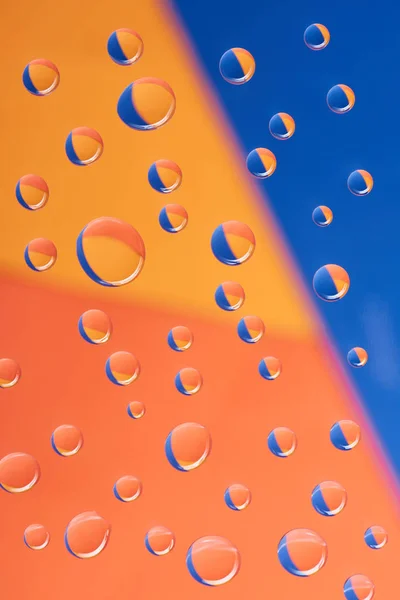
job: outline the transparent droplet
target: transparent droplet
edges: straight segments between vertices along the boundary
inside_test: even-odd
[[[0,461],[0,487],[4,490],[11,493],[21,493],[30,490],[38,481],[41,475],[39,464],[33,456],[25,453],[16,452],[3,457]]]
[[[55,64],[46,59],[35,59],[28,63],[23,72],[22,80],[27,91],[36,96],[47,96],[58,87],[60,80],[60,74]]]
[[[207,536],[198,539],[191,545],[187,553],[186,560],[186,564],[189,571],[193,578],[198,582],[207,586],[218,586],[229,582],[238,574],[241,564],[241,558],[238,550],[233,543],[224,537],[214,536]]]
[[[242,484],[235,483],[237,484],[231,484],[226,490],[224,496],[225,502],[227,506],[231,509],[235,511],[241,511],[248,507],[251,501],[251,493],[248,487]]]
[[[40,524],[33,524],[28,526],[25,530],[24,535],[24,541],[27,547],[33,550],[41,550],[47,547],[49,543],[50,539],[50,534],[44,526]]]
[[[55,263],[57,259],[57,249],[53,242],[44,238],[37,238],[29,242],[25,249],[24,256],[26,264],[34,271],[41,272],[49,270]]]
[[[20,367],[16,361],[12,359],[8,358],[2,358],[0,361],[0,388],[7,389],[5,388],[10,388],[17,384],[21,376],[21,371]]]
[[[253,233],[249,227],[245,224],[237,221],[229,221],[220,225],[214,232],[212,236],[211,243],[212,252],[217,259],[224,264],[234,266],[244,263],[253,255],[255,248],[255,238]]]
[[[342,420],[337,422],[331,427],[330,434],[330,439],[333,445],[338,449],[344,451],[352,450],[360,441],[361,433],[359,425],[351,420]]]
[[[145,261],[145,248],[142,238],[133,226],[119,219],[108,217],[101,217],[90,222],[81,232],[78,237],[76,246],[78,259],[83,270],[94,282],[107,287],[117,287],[128,284],[140,274]]]
[[[103,311],[95,309],[84,311],[79,320],[78,325],[79,332],[84,340],[88,343],[98,345],[106,343],[110,339],[112,332],[112,324],[108,315]]]
[[[51,438],[51,444],[55,452],[60,456],[67,457],[77,454],[83,445],[83,436],[81,430],[77,427],[73,425],[59,425],[53,432]]]
[[[136,400],[129,403],[127,407],[127,412],[130,417],[134,419],[139,419],[143,417],[146,411],[145,406],[141,401]]]
[[[246,50],[242,48],[233,48],[226,51],[221,57],[219,65],[220,72],[223,78],[229,83],[236,85],[240,85],[249,81],[254,74],[256,65],[253,56]]]
[[[383,548],[386,544],[388,540],[388,535],[386,531],[383,527],[377,525],[373,525],[366,530],[364,535],[364,539],[367,545],[372,549],[379,549]]]
[[[111,527],[109,523],[95,511],[88,511],[78,515],[71,520],[66,529],[64,537],[66,547],[69,552],[74,556],[81,559],[86,559],[94,557],[101,553],[108,543]]]
[[[193,335],[187,326],[174,326],[170,331],[167,338],[169,347],[173,350],[178,352],[182,352],[188,350],[191,346],[193,342]]]
[[[328,30],[325,26],[321,24],[316,23],[307,27],[304,33],[304,41],[308,48],[315,51],[321,50],[325,48],[329,44],[330,38],[330,34]]]
[[[324,565],[327,559],[327,544],[317,533],[309,529],[293,529],[283,536],[278,545],[278,557],[281,564],[290,574],[301,577],[308,577],[318,572]]]
[[[175,537],[172,531],[166,527],[162,526],[155,526],[148,531],[145,536],[145,545],[148,551],[152,554],[158,556],[162,556],[170,553],[174,547],[175,543]]]
[[[314,509],[320,514],[324,516],[334,516],[340,513],[346,505],[347,499],[347,494],[343,486],[336,482],[332,481],[324,481],[316,486],[313,491],[311,499]]]
[[[338,114],[343,114],[349,112],[353,107],[355,103],[355,95],[353,91],[349,86],[342,84],[338,84],[330,89],[327,95],[327,103],[329,108],[334,112]]]
[[[347,293],[350,287],[350,278],[347,272],[340,266],[333,264],[329,264],[318,269],[313,278],[313,287],[316,294],[319,298],[328,302],[333,302],[342,299]]]
[[[144,77],[133,82],[123,91],[118,101],[117,110],[118,114],[121,119],[128,127],[139,130],[152,130],[162,126],[170,120],[175,112],[176,102],[175,95],[169,84],[160,79],[149,77]]]
[[[124,351],[114,352],[107,360],[105,368],[106,374],[109,380],[116,385],[123,386],[129,385],[138,378],[140,371],[140,365],[138,360],[132,353]]]
[[[136,477],[131,475],[126,475],[119,478],[114,485],[113,490],[115,497],[119,500],[123,502],[130,502],[136,499],[140,496],[142,489],[142,484],[140,480]]]
[[[209,433],[205,427],[197,423],[184,423],[172,429],[167,438],[165,444],[165,454],[171,466],[180,471],[189,471],[197,468],[202,465],[210,453],[211,447],[211,438]]]
[[[356,574],[348,578],[345,583],[343,589],[346,600],[372,600],[375,590],[374,585],[370,579],[366,576],[361,574]]]

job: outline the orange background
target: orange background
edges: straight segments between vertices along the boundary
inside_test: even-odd
[[[3,66],[4,79],[1,160],[4,167],[0,185],[3,207],[1,244],[1,354],[18,360],[24,374],[16,387],[0,393],[0,456],[17,451],[32,453],[41,464],[42,478],[36,487],[24,495],[0,494],[2,591],[5,598],[109,599],[114,598],[203,598],[216,592],[221,598],[305,598],[309,600],[341,598],[343,581],[353,573],[366,573],[376,584],[376,598],[387,599],[394,592],[398,551],[398,511],[391,481],[369,427],[325,337],[271,217],[246,174],[242,156],[182,31],[166,3],[144,0],[134,8],[119,0],[81,3],[74,0],[61,7],[42,0],[9,5],[3,23],[7,60]],[[147,259],[142,275],[123,289],[104,289],[85,277],[75,255],[75,239],[87,221],[105,214],[132,222],[145,240]],[[177,98],[177,112],[169,124],[154,133],[129,130],[116,115],[117,97],[127,85],[140,76],[162,77],[173,87]],[[236,544],[242,556],[242,570],[232,582],[214,592],[192,580],[184,564],[187,547],[202,535],[223,535]],[[319,574],[304,580],[291,576],[278,563],[276,548],[281,536],[294,527],[313,528],[328,541],[328,562]],[[186,421],[198,421],[209,429],[213,442],[212,454],[201,468],[187,474],[174,471],[165,458],[163,444],[170,429]],[[168,201],[181,203],[189,213],[189,226],[176,236],[163,232],[157,220],[165,198],[153,191],[147,181],[148,166],[159,157],[177,161],[183,172],[183,185]],[[79,561],[66,552],[62,536],[69,520],[84,510],[96,510],[113,524],[109,547],[95,559]],[[258,244],[250,262],[236,268],[220,265],[210,251],[210,237],[216,226],[228,219],[242,220],[253,229]],[[104,154],[96,164],[81,169],[68,162],[63,146],[70,129],[84,125],[97,129],[105,142]],[[35,98],[25,90],[20,79],[25,65],[36,57],[47,57],[57,65],[62,76],[59,88],[47,98]],[[117,27],[132,27],[144,37],[145,55],[133,67],[117,67],[106,54],[107,36]],[[323,518],[312,509],[310,497],[313,486],[325,479],[337,480],[347,489],[349,500],[344,512],[333,519]],[[105,310],[113,320],[114,336],[103,348],[92,347],[80,338],[77,327],[78,316],[91,307]],[[15,182],[26,173],[40,174],[50,186],[50,203],[35,214],[21,208],[14,197]],[[116,350],[133,351],[143,368],[139,380],[127,388],[116,388],[104,374],[105,359]],[[36,237],[47,237],[56,243],[59,259],[49,273],[31,273],[22,259],[26,242]],[[82,428],[85,444],[77,456],[63,460],[50,447],[52,429],[66,422]],[[353,418],[362,425],[363,440],[354,452],[340,453],[329,444],[329,428],[341,418]],[[213,302],[216,285],[230,278],[243,284],[247,300],[239,313],[223,313]],[[282,424],[295,430],[299,447],[291,458],[283,462],[267,452],[266,439],[271,429]],[[176,536],[176,548],[165,558],[152,557],[144,547],[144,535],[152,525],[170,526]],[[253,347],[242,343],[235,332],[238,319],[247,314],[258,314],[266,323],[266,336]],[[174,387],[174,374],[184,366],[198,367],[205,381],[201,392],[192,398],[181,396]],[[139,476],[143,483],[143,495],[131,504],[122,504],[111,494],[115,480],[126,473]],[[236,481],[247,484],[253,493],[252,505],[241,514],[228,510],[222,498],[225,488]],[[46,524],[52,540],[43,552],[32,552],[23,545],[23,529],[32,522]],[[187,324],[196,338],[192,348],[182,356],[171,351],[165,340],[170,327]],[[362,539],[365,529],[375,523],[387,528],[391,542],[380,553],[369,550]],[[272,353],[283,362],[283,374],[276,382],[263,381],[256,371],[259,359]],[[148,411],[137,423],[126,416],[126,404],[133,399],[143,400]]]

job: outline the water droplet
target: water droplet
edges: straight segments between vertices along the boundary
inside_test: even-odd
[[[333,445],[338,449],[344,451],[348,451],[354,448],[360,440],[361,432],[359,425],[350,420],[342,420],[335,423],[330,430],[330,439]]]
[[[255,248],[255,238],[253,233],[249,227],[245,224],[237,221],[228,221],[216,228],[212,236],[211,243],[212,252],[217,259],[224,264],[234,266],[244,263],[253,255]]]
[[[329,264],[318,269],[313,278],[313,287],[316,294],[322,300],[329,302],[333,302],[342,299],[347,293],[350,287],[350,278],[347,272],[340,266],[333,264]]]
[[[113,32],[110,36],[107,43],[107,50],[110,57],[115,63],[124,66],[129,66],[139,60],[142,55],[144,48],[143,40],[140,35],[131,29],[125,28],[120,28]]]
[[[47,184],[43,178],[37,175],[29,174],[20,178],[16,186],[16,197],[21,206],[22,206],[28,210],[34,211],[42,208],[46,205],[49,198],[49,189]]]
[[[350,365],[356,368],[359,368],[365,366],[368,360],[368,354],[366,350],[360,347],[355,347],[349,351],[347,355],[347,359]]]
[[[146,534],[145,539],[145,545],[148,551],[152,554],[158,556],[162,556],[167,554],[171,552],[174,547],[175,543],[175,537],[172,531],[166,527],[162,526],[155,526],[150,529]]]
[[[364,535],[364,539],[366,543],[370,548],[375,549],[379,549],[383,548],[386,544],[388,540],[388,535],[386,531],[383,527],[377,525],[373,525],[367,529]]]
[[[142,486],[141,481],[136,477],[131,475],[127,475],[118,479],[114,485],[113,490],[115,497],[119,500],[123,502],[130,502],[138,498],[142,491]]]
[[[145,261],[145,249],[143,241],[138,232],[129,224],[119,219],[108,217],[101,217],[90,222],[80,233],[77,240],[77,255],[81,266],[87,275],[98,284],[109,287],[116,287],[128,284],[140,274]]]
[[[123,386],[129,385],[136,380],[140,373],[140,366],[139,362],[134,355],[129,352],[123,351],[113,353],[107,360],[105,368],[108,379],[116,385]]]
[[[226,490],[224,496],[225,502],[227,506],[231,509],[235,511],[242,511],[250,504],[251,500],[251,493],[248,487],[242,484],[231,484]]]
[[[49,543],[50,539],[50,534],[44,526],[40,524],[33,524],[28,526],[25,530],[24,535],[24,541],[27,547],[33,550],[41,550],[47,547]]]
[[[241,340],[247,343],[257,343],[263,336],[265,332],[265,326],[263,322],[259,317],[255,316],[247,316],[239,321],[237,330],[239,336]]]
[[[280,360],[275,357],[270,356],[262,358],[258,366],[259,373],[264,379],[269,380],[274,380],[278,378],[282,371],[282,366]]]
[[[140,401],[133,401],[128,404],[127,408],[127,412],[130,417],[134,419],[139,419],[144,416],[146,409],[145,410],[145,405]]]
[[[310,576],[318,572],[325,564],[327,557],[327,544],[317,533],[309,529],[295,529],[288,532],[280,541],[278,547],[278,557],[281,564],[290,574],[302,577]]]
[[[167,338],[170,348],[178,352],[182,352],[188,350],[191,346],[193,342],[193,335],[189,329],[185,326],[177,326],[172,328],[168,334],[168,338]]]
[[[246,50],[242,48],[232,48],[223,54],[220,60],[219,67],[222,77],[229,83],[236,85],[240,85],[249,81],[255,73],[255,61],[252,55]]]
[[[172,429],[167,438],[165,444],[165,450],[166,456],[171,466],[180,471],[189,471],[197,468],[202,465],[210,453],[211,447],[211,439],[210,435],[205,427],[196,423],[184,423]]]
[[[46,59],[36,59],[27,64],[23,72],[22,80],[27,91],[36,96],[45,96],[51,93],[58,87],[60,80],[60,74],[55,64]]]
[[[55,452],[59,455],[65,457],[69,457],[78,453],[83,444],[83,435],[79,428],[72,425],[61,425],[54,430],[51,437],[51,444]]]
[[[215,293],[215,300],[218,306],[222,309],[226,311],[234,311],[239,309],[243,304],[245,300],[245,293],[241,285],[237,283],[229,281],[230,282],[225,282],[218,286]]]
[[[265,148],[256,148],[249,153],[246,160],[246,164],[249,171],[255,178],[264,179],[270,177],[275,172],[277,165],[277,161],[273,152]]]
[[[177,204],[168,204],[160,210],[159,219],[159,223],[163,230],[170,233],[177,233],[183,230],[186,226],[188,222],[188,214],[185,208]]]
[[[64,539],[67,550],[74,556],[81,559],[86,559],[94,557],[101,553],[108,543],[111,527],[109,523],[95,511],[88,511],[78,515],[71,520],[66,529]]]
[[[21,376],[21,370],[18,364],[15,360],[8,358],[2,358],[0,361],[0,388],[7,389],[5,388],[10,388],[17,384]]]
[[[314,509],[320,514],[324,516],[334,516],[340,513],[346,505],[347,499],[347,494],[344,488],[339,483],[332,481],[324,481],[316,486],[313,491],[311,499]]]
[[[119,116],[124,123],[131,128],[139,130],[151,130],[160,127],[169,121],[175,112],[176,102],[174,93],[170,86],[164,81],[160,79],[149,77],[144,77],[133,82],[124,90],[119,99],[117,107],[117,111]]]
[[[239,552],[232,542],[223,537],[215,536],[206,536],[198,539],[191,545],[187,553],[186,560],[186,564],[189,571],[193,578],[198,582],[208,586],[218,586],[229,582],[238,574],[241,564],[241,560]]]
[[[357,574],[348,578],[345,583],[343,589],[346,600],[372,600],[375,591],[374,586],[372,582],[366,575]]]
[[[281,112],[274,115],[270,120],[269,125],[269,129],[272,136],[279,140],[284,140],[288,139],[292,137],[295,131],[295,122],[293,118],[289,114]]]
[[[320,227],[325,227],[331,224],[333,220],[333,212],[329,207],[321,205],[315,208],[312,214],[312,219],[315,224]]]
[[[328,91],[327,98],[327,102],[328,106],[334,113],[339,114],[343,114],[349,112],[353,107],[355,103],[355,95],[353,91],[349,86],[342,84],[338,84],[333,87]]]
[[[0,487],[4,490],[11,493],[21,493],[30,490],[38,481],[40,477],[40,468],[36,459],[29,454],[17,452],[7,455],[0,460]]]
[[[295,435],[293,431],[286,427],[278,427],[273,430],[269,433],[267,442],[269,450],[275,455],[279,457],[286,458],[293,454],[297,446],[297,440]]]
[[[347,182],[348,188],[354,195],[359,196],[364,196],[370,193],[373,187],[374,183],[372,175],[368,172],[360,169],[352,172],[349,176]]]
[[[175,162],[165,159],[161,159],[154,162],[149,169],[148,174],[148,180],[151,186],[154,190],[164,194],[171,193],[180,187],[182,180],[182,172],[179,166]]]
[[[92,128],[83,126],[75,128],[70,132],[66,140],[65,149],[68,159],[74,164],[78,166],[86,166],[93,163],[99,159],[103,152],[104,146],[103,140],[98,132]]]
[[[26,264],[33,270],[37,272],[41,272],[49,270],[55,263],[57,259],[57,250],[53,242],[44,238],[38,238],[29,242],[25,249],[24,256]]]
[[[330,38],[330,34],[327,28],[323,25],[316,23],[308,26],[304,33],[304,40],[307,47],[311,49],[316,51],[324,49],[329,44]]]
[[[189,367],[180,370],[175,378],[175,385],[177,390],[181,393],[185,395],[193,395],[199,392],[203,383],[201,375],[197,369]]]
[[[84,340],[88,343],[98,345],[103,344],[109,340],[112,333],[112,324],[108,315],[103,311],[95,309],[91,309],[83,313],[79,320],[78,325],[79,332]]]

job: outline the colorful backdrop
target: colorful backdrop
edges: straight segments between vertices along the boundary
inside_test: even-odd
[[[40,0],[9,5],[3,23],[7,54],[3,67],[1,178],[2,213],[1,258],[1,355],[15,359],[23,370],[20,382],[0,394],[0,456],[22,451],[33,455],[41,465],[41,481],[25,494],[0,493],[2,589],[6,598],[165,598],[204,598],[215,593],[221,598],[341,598],[344,580],[358,572],[374,581],[377,599],[390,598],[395,589],[399,536],[397,493],[398,448],[398,285],[393,270],[397,246],[395,188],[397,82],[392,74],[399,52],[395,18],[387,18],[388,0],[371,16],[360,1],[323,7],[313,0],[265,6],[256,1],[165,2],[146,0],[131,6],[119,0],[53,5]],[[100,287],[85,275],[76,256],[76,237],[88,222],[104,215],[126,220],[141,233],[147,252],[142,274],[129,285],[116,289]],[[132,131],[117,117],[117,99],[127,85],[143,76],[160,77],[169,83],[176,95],[176,113],[168,124],[155,131]],[[213,591],[192,579],[185,565],[186,550],[197,538],[210,535],[226,536],[239,550],[242,562],[237,578]],[[277,558],[277,544],[286,531],[301,527],[317,531],[328,544],[328,561],[318,574],[302,579],[285,572]],[[165,457],[164,442],[172,427],[193,420],[209,430],[213,449],[202,467],[186,474],[174,470]],[[160,228],[157,216],[167,200],[148,185],[147,170],[159,158],[174,160],[182,169],[184,182],[169,201],[184,205],[190,217],[187,228],[175,236]],[[66,551],[63,532],[74,515],[94,509],[112,524],[108,548],[91,560],[78,560]],[[220,264],[211,253],[210,240],[215,227],[232,219],[249,224],[257,240],[254,257],[235,268]],[[69,132],[76,126],[94,127],[104,139],[104,153],[95,164],[80,168],[68,162],[63,145]],[[342,302],[325,304],[313,296],[312,275],[324,263],[339,263],[350,273],[351,289]],[[26,63],[41,56],[55,62],[62,78],[58,89],[44,99],[31,96],[20,81]],[[229,86],[218,73],[221,53],[236,45],[248,49],[256,59],[255,77],[245,86]],[[111,31],[131,26],[144,40],[144,55],[131,67],[116,66],[105,49]],[[343,512],[331,520],[316,513],[310,503],[311,490],[323,480],[337,480],[346,488],[349,500]],[[47,206],[35,213],[22,209],[15,197],[15,183],[27,172],[41,175],[51,188]],[[113,336],[103,347],[90,346],[78,334],[79,315],[92,307],[106,311],[113,323]],[[142,364],[139,379],[124,389],[110,384],[103,367],[111,352],[132,351]],[[52,239],[59,259],[49,272],[30,272],[24,260],[25,244],[38,236]],[[78,455],[63,459],[49,444],[53,429],[67,422],[81,428],[85,442]],[[245,155],[258,145],[270,148],[277,155],[277,172],[264,183],[256,182],[246,170]],[[329,428],[339,419],[353,419],[361,426],[362,440],[352,452],[338,452],[329,441]],[[214,300],[215,287],[227,280],[239,281],[247,295],[239,312],[221,312]],[[268,451],[266,437],[278,425],[294,430],[299,444],[292,457],[282,461]],[[144,535],[154,525],[168,526],[176,535],[176,547],[165,557],[155,557],[145,550]],[[336,116],[326,108],[326,90],[340,82],[355,89],[356,105],[349,115]],[[259,344],[246,345],[237,337],[237,321],[248,314],[262,317],[267,330]],[[190,398],[177,393],[173,378],[182,367],[196,367],[203,376],[202,391]],[[269,118],[280,110],[294,115],[297,130],[290,142],[275,141],[268,132]],[[123,504],[113,496],[114,481],[126,473],[140,477],[144,491],[135,502]],[[359,167],[372,172],[376,187],[367,198],[352,197],[345,186],[348,174]],[[311,52],[302,41],[304,29],[312,22],[327,24],[332,42],[323,52]],[[223,491],[235,481],[246,484],[253,494],[250,506],[240,513],[228,510]],[[23,544],[23,532],[30,523],[43,523],[52,535],[47,549],[34,553]],[[187,325],[195,337],[187,353],[173,353],[165,339],[174,325]],[[277,355],[284,366],[277,381],[264,381],[256,370],[261,357]],[[389,544],[377,553],[364,543],[364,530],[377,523],[389,532]],[[366,368],[352,371],[344,358],[352,346],[365,346],[370,356]],[[335,222],[325,230],[315,227],[310,214],[319,203],[332,207]],[[128,417],[125,406],[135,399],[144,402],[147,414],[137,422]]]

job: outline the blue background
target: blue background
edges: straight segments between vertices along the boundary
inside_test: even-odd
[[[313,0],[288,0],[268,5],[260,0],[175,0],[174,5],[188,32],[201,61],[242,145],[244,161],[248,152],[256,147],[267,147],[275,153],[278,163],[276,174],[259,185],[273,211],[318,309],[350,375],[359,391],[364,405],[396,470],[400,475],[400,380],[399,365],[400,293],[397,263],[399,248],[398,220],[400,216],[397,185],[399,124],[397,117],[400,88],[398,70],[400,51],[398,20],[400,9],[388,0],[383,0],[374,11],[361,1],[329,3]],[[312,278],[317,268],[328,263],[339,264],[347,270],[351,279],[351,289],[342,301],[330,304],[320,301],[312,293]],[[256,61],[256,71],[251,81],[243,86],[233,86],[223,80],[219,72],[219,58],[230,47],[243,47],[252,53]],[[355,92],[356,102],[352,111],[343,115],[334,114],[327,108],[326,95],[331,86],[339,83],[349,85]],[[268,129],[269,120],[276,112],[287,112],[295,118],[296,132],[290,140],[278,141],[271,136]],[[312,23],[322,23],[330,30],[331,40],[327,48],[317,53],[308,49],[303,42],[304,29]],[[347,177],[354,169],[366,169],[375,178],[373,191],[364,198],[355,197],[347,190]],[[363,346],[369,352],[369,363],[362,369],[353,369],[346,362],[347,351],[354,346]],[[324,229],[317,227],[311,220],[312,209],[321,204],[329,206],[334,214],[333,224]]]

